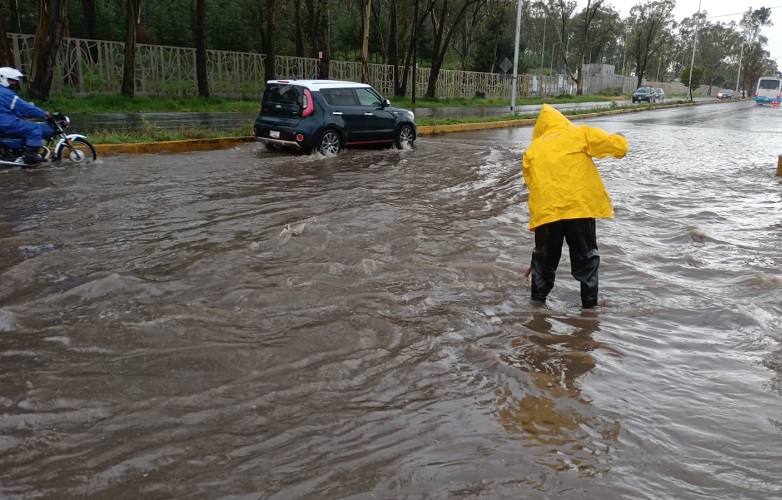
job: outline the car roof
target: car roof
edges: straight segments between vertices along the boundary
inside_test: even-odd
[[[267,81],[267,85],[272,84],[290,84],[304,87],[312,91],[318,91],[322,89],[339,88],[371,88],[370,85],[358,82],[334,80],[312,80],[304,79],[300,80],[294,79],[288,79],[286,80],[271,80]]]

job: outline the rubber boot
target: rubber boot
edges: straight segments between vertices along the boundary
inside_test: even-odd
[[[39,152],[40,148],[32,146],[26,146],[24,149],[23,161],[25,165],[35,165],[39,164],[43,161]]]

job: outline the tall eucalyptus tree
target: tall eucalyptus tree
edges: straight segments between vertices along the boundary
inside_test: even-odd
[[[583,84],[584,80],[583,67],[584,59],[587,52],[588,46],[590,39],[590,27],[591,25],[602,8],[603,0],[587,0],[587,4],[579,16],[582,27],[581,36],[577,51],[576,68],[575,76],[570,70],[570,65],[566,64],[571,77],[576,82],[577,90],[576,95],[583,95]]]
[[[11,50],[10,41],[8,37],[4,20],[2,16],[0,16],[0,66],[14,66],[13,56]],[[5,10],[7,7],[7,0],[0,0],[0,10]]]
[[[672,12],[675,6],[675,0],[655,0],[637,5],[631,8],[628,20],[628,59],[635,65],[635,74],[637,81],[637,86],[641,86],[644,77],[654,57],[667,42],[670,37],[674,21]]]
[[[759,34],[761,28],[773,26],[771,19],[771,8],[764,7],[759,9],[754,10],[750,8],[744,13],[742,19],[739,23],[742,30],[744,45],[742,64],[743,76],[741,86],[744,89],[753,89],[756,81],[763,75],[764,69],[764,60],[770,55],[762,48],[767,42],[767,38]]]
[[[124,50],[123,73],[121,88],[121,95],[127,97],[135,97],[135,66],[136,48],[137,26],[140,10],[140,0],[127,0]]]
[[[266,31],[265,50],[266,54],[265,65],[265,80],[273,80],[277,78],[276,71],[276,18],[277,0],[266,0]]]
[[[64,33],[64,28],[67,22],[67,0],[38,0],[38,21],[36,29],[28,91],[31,98],[44,101],[48,100],[53,77],[53,70],[56,57],[59,50]]]
[[[208,98],[210,94],[207,72],[207,31],[206,22],[207,0],[196,0],[196,27],[195,31],[196,39],[196,73],[198,92],[200,97]]]
[[[436,87],[440,72],[447,52],[458,27],[463,21],[467,13],[474,8],[481,8],[486,5],[487,0],[432,0],[425,10],[426,17],[430,20],[433,38],[432,45],[432,60],[429,79],[427,86],[426,96],[432,98],[436,97]],[[450,4],[454,1],[455,5]]]

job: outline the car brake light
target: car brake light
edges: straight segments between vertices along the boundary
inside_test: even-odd
[[[303,142],[304,140],[304,136],[300,133],[296,135],[296,140],[299,142]]]
[[[306,100],[305,104],[305,108],[302,113],[302,116],[307,116],[311,115],[314,111],[313,99],[311,93],[309,89],[304,89],[305,100]]]

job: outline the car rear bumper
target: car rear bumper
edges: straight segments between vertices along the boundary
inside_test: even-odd
[[[302,148],[301,144],[295,141],[284,140],[280,139],[274,139],[262,137],[256,137],[257,141],[262,143],[265,145],[269,145],[281,148],[301,150]]]

